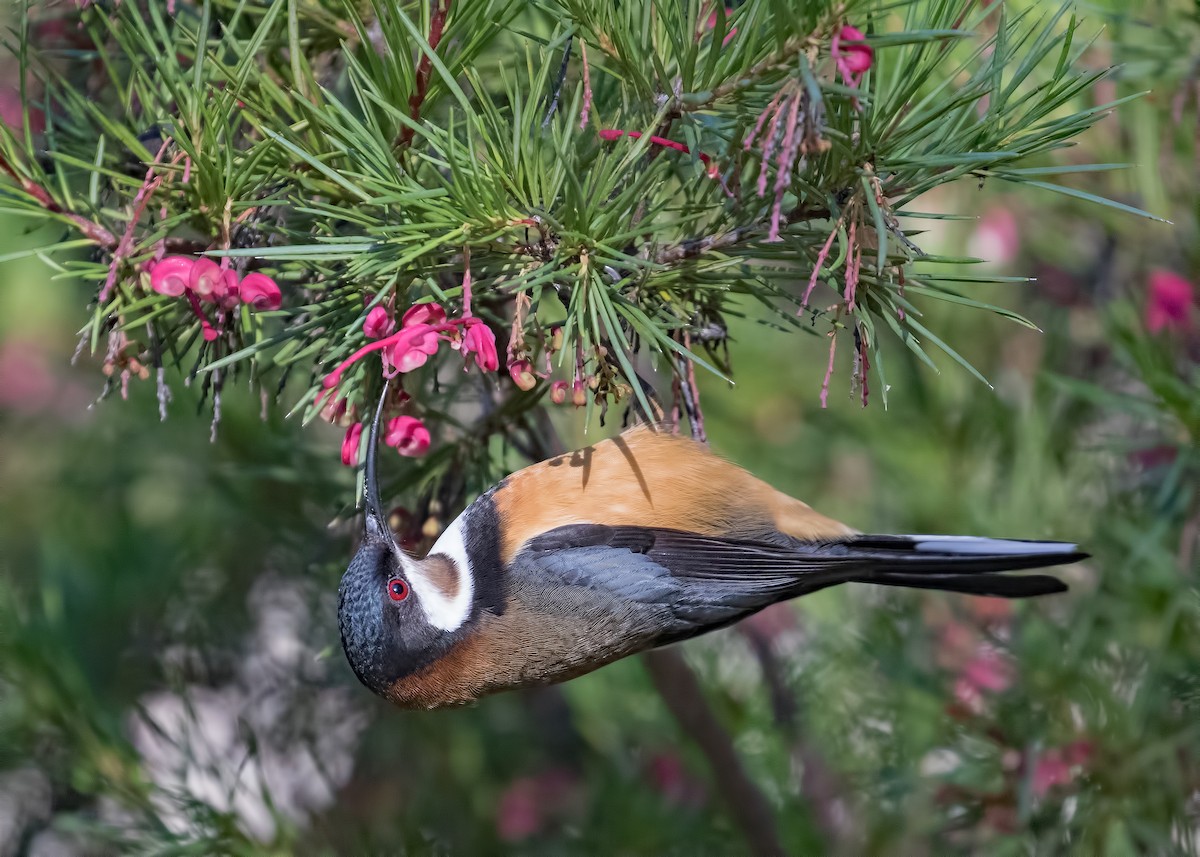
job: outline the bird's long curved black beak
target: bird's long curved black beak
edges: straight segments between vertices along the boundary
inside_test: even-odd
[[[384,405],[390,389],[390,379],[386,379],[374,415],[369,434],[364,473],[365,538],[393,541],[388,521],[388,516],[380,501],[377,471],[377,454],[379,443],[379,435]]]

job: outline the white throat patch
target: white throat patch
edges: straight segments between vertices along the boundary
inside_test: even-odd
[[[453,561],[458,577],[457,590],[452,598],[448,598],[440,588],[423,574],[418,564],[415,568],[406,566],[412,587],[430,624],[444,631],[455,631],[469,618],[473,602],[474,588],[473,573],[465,542],[464,531],[468,512],[464,511],[451,524],[438,539],[430,551],[430,555],[441,554]]]

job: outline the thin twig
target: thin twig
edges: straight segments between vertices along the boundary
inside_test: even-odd
[[[422,56],[418,64],[414,85],[414,90],[409,99],[410,116],[414,124],[419,122],[422,107],[426,96],[432,68],[432,64],[429,54],[422,51]],[[438,4],[431,14],[429,35],[427,41],[431,51],[436,51],[442,37],[445,24],[452,0],[434,0]],[[402,130],[397,145],[406,146],[411,143],[416,130],[411,126],[407,126]]]
[[[85,237],[104,248],[111,249],[115,247],[118,240],[114,234],[100,225],[82,216],[63,209],[50,195],[46,190],[31,180],[21,176],[1,153],[0,156],[0,168],[17,182],[22,191],[33,198],[44,208],[52,213],[65,217],[73,223]]]
[[[761,857],[787,854],[778,836],[772,811],[764,794],[748,775],[735,750],[729,735],[719,722],[693,671],[675,649],[658,649],[645,653],[643,660],[658,691],[682,730],[703,751],[713,773],[714,784],[727,804],[733,819],[744,835],[751,853]]]

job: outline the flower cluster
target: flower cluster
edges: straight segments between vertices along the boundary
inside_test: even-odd
[[[278,310],[282,303],[281,289],[272,278],[260,273],[252,273],[240,278],[234,270],[220,266],[210,259],[179,256],[167,256],[150,267],[150,286],[156,293],[172,297],[186,296],[195,314],[202,322],[204,338],[209,341],[216,339],[219,334],[201,308],[201,302],[213,304],[222,310],[231,310],[243,303],[253,310]]]
[[[415,304],[401,318],[398,326],[390,310],[384,306],[373,307],[363,320],[363,333],[371,342],[359,349],[324,378],[323,386],[327,392],[332,391],[339,383],[344,372],[360,359],[373,351],[381,351],[384,377],[391,378],[416,370],[427,363],[444,342],[460,352],[468,363],[471,359],[484,372],[496,372],[500,366],[495,334],[481,319],[471,314],[467,296],[462,317],[450,320],[445,310],[436,303]],[[419,418],[407,414],[392,418],[387,424],[383,441],[404,456],[417,457],[425,455],[431,444],[431,433]],[[342,445],[342,462],[348,466],[357,464],[363,428],[361,423],[356,423],[348,429]]]

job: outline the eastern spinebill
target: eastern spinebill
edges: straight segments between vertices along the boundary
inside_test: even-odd
[[[688,639],[731,624],[775,603],[849,581],[1020,599],[1065,591],[1065,584],[1047,575],[1012,576],[1001,572],[1071,563],[1086,557],[1073,544],[954,536],[863,535],[773,488],[694,441],[644,427],[517,471],[478,498],[446,529],[423,560],[408,556],[395,542],[379,499],[376,452],[385,391],[372,422],[365,465],[365,526],[362,544],[340,581],[339,619],[343,648],[356,675],[369,689],[403,707],[430,708],[469,702],[491,693],[569,680],[634,653]]]

